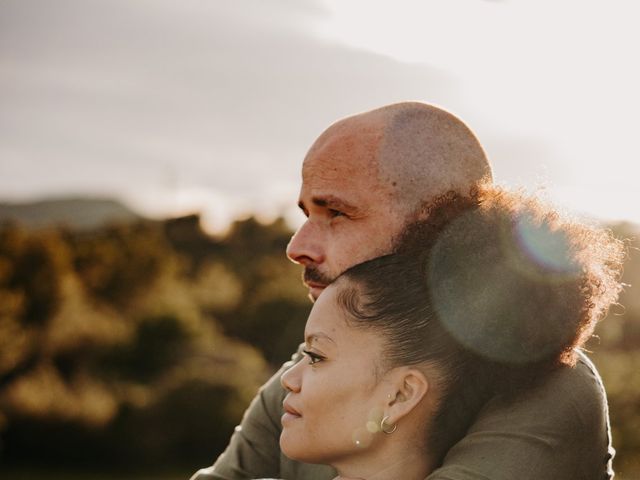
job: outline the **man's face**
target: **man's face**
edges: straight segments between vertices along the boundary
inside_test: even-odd
[[[312,148],[303,164],[303,180],[298,204],[307,218],[305,222],[293,236],[287,248],[289,259],[304,266],[304,281],[312,298],[316,299],[327,286],[349,267],[392,251],[395,242],[407,220],[395,203],[391,186],[380,181],[377,164],[375,160],[381,137],[375,129],[362,129],[344,128],[332,134],[324,134]]]

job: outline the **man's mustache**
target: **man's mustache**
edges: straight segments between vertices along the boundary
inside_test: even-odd
[[[319,284],[325,286],[327,286],[332,283],[335,279],[331,278],[326,275],[322,273],[314,266],[305,266],[303,274],[303,279],[305,283]]]

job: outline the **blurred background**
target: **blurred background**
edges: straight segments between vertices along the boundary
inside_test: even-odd
[[[258,386],[296,349],[310,305],[297,267],[284,258],[285,245],[303,216],[295,209],[302,157],[317,135],[337,118],[397,101],[420,100],[440,105],[462,117],[478,135],[492,161],[497,182],[541,193],[575,214],[606,225],[629,244],[622,304],[611,311],[589,346],[609,393],[618,479],[640,479],[640,257],[637,250],[640,215],[636,170],[640,157],[637,139],[640,73],[637,50],[640,40],[634,1],[401,0],[1,0],[0,5],[0,474],[4,478],[185,478],[217,457]]]

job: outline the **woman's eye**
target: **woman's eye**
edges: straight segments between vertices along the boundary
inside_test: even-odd
[[[307,350],[303,350],[302,352],[309,360],[309,365],[313,365],[325,359],[324,358],[324,357],[313,352]]]

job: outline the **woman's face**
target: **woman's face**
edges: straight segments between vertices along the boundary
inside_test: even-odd
[[[351,454],[362,453],[362,448],[373,447],[386,399],[391,392],[391,386],[382,378],[376,378],[375,370],[381,359],[383,343],[381,336],[372,329],[358,329],[348,325],[345,320],[345,313],[336,305],[336,295],[341,283],[340,280],[326,289],[314,305],[305,327],[305,357],[282,375],[282,384],[289,392],[284,401],[283,429],[280,439],[281,450],[291,458],[309,463],[325,463],[334,465]]]

